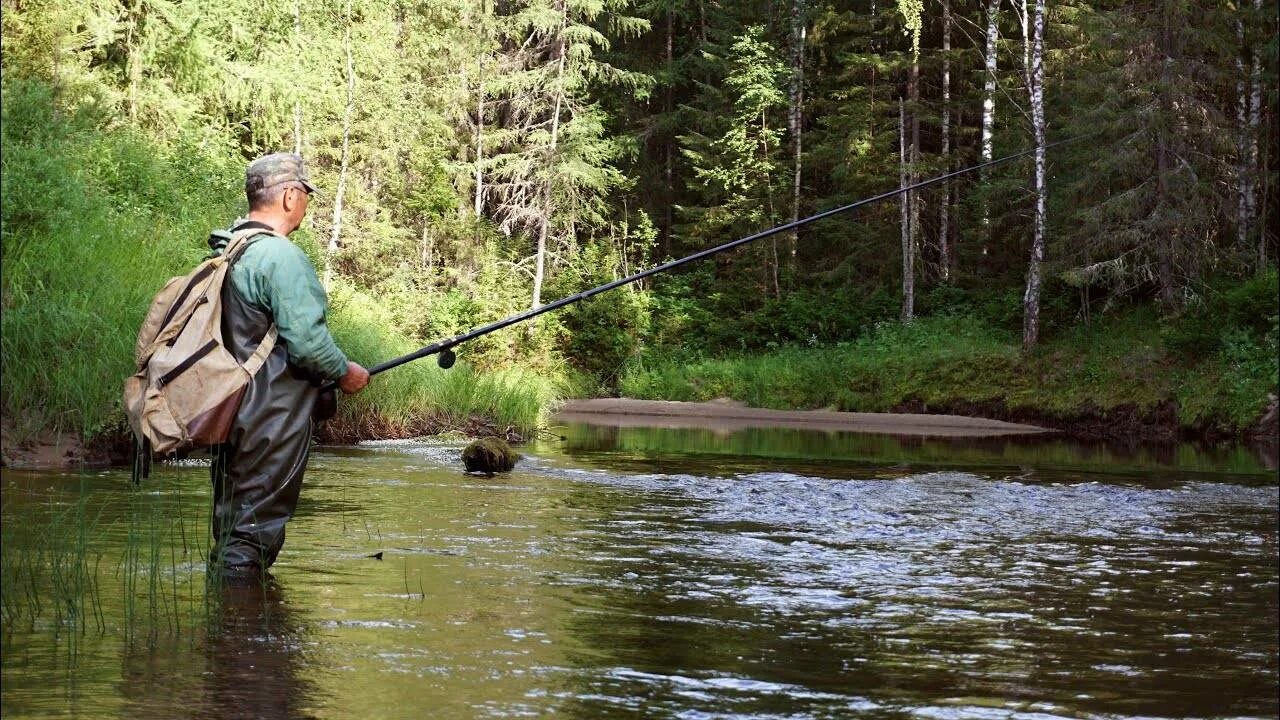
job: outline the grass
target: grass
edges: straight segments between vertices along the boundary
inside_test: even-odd
[[[627,397],[695,401],[727,397],[758,407],[883,412],[907,405],[924,410],[1000,403],[1010,409],[1024,409],[1046,416],[1069,417],[1078,413],[1130,406],[1147,413],[1166,403],[1176,402],[1183,425],[1238,430],[1255,421],[1276,386],[1275,336],[1234,335],[1220,352],[1194,358],[1172,352],[1163,344],[1159,318],[1150,308],[1135,308],[1089,325],[1078,325],[1046,341],[1033,353],[1023,355],[1017,337],[970,317],[942,316],[922,318],[908,326],[886,322],[858,341],[818,347],[788,346],[773,352],[679,364],[635,365],[623,376],[619,389]]]
[[[6,81],[2,98],[3,212],[0,223],[4,267],[0,273],[0,359],[6,371],[0,402],[18,440],[47,430],[90,438],[127,434],[119,398],[123,381],[131,372],[135,336],[152,297],[169,277],[187,272],[209,251],[204,243],[211,229],[224,226],[244,209],[237,191],[244,162],[225,148],[203,148],[196,141],[165,148],[124,129],[104,129],[105,119],[58,109],[48,86],[34,81]],[[463,423],[474,415],[527,432],[536,427],[556,388],[551,381],[517,369],[481,375],[460,366],[446,373],[426,361],[381,375],[355,402],[345,403],[340,421],[358,429],[387,431],[420,426]],[[331,325],[340,346],[355,360],[369,364],[403,353],[416,345],[395,330],[393,320],[369,294],[342,285],[335,289]]]

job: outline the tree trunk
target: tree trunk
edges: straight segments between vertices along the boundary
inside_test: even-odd
[[[128,88],[127,99],[130,124],[136,124],[138,113],[138,100],[142,71],[142,51],[140,47],[140,18],[142,14],[142,5],[144,0],[134,0],[128,14],[129,18],[125,42],[127,51],[126,66],[126,71],[128,78]]]
[[[912,106],[911,119],[911,132],[908,167],[908,184],[914,185],[919,180],[919,167],[921,160],[919,106],[920,97],[919,90],[919,70],[918,55],[913,60],[909,75],[908,94]],[[908,193],[910,216],[910,242],[913,261],[920,245],[920,220],[923,197],[918,191],[914,190]]]
[[[791,13],[791,54],[790,103],[788,118],[789,131],[792,139],[793,163],[791,222],[797,221],[800,216],[800,206],[802,171],[802,139],[804,60],[804,46],[806,39],[806,15],[805,0],[792,0]],[[799,231],[790,232],[788,254],[788,271],[794,273]]]
[[[995,101],[997,60],[998,18],[1000,0],[987,0],[987,29],[986,38],[981,145],[981,162],[990,162],[993,157],[993,139],[995,116]],[[984,242],[989,242],[990,209],[985,191],[982,195],[980,211],[980,220],[984,236]],[[981,182],[985,184],[987,173],[984,169],[981,173]]]
[[[536,309],[541,306],[540,298],[544,278],[546,245],[549,227],[548,208],[550,204],[549,193],[544,193],[543,214],[539,227],[536,249],[535,270],[532,293],[532,309]],[[530,322],[528,334],[532,334],[537,322]]]
[[[567,23],[567,5],[563,0],[560,4],[562,18],[557,49],[557,66],[552,127],[549,142],[548,160],[552,162],[558,143],[558,135],[563,97],[563,78],[567,46],[565,35]],[[544,184],[542,209],[535,258],[535,273],[531,307],[536,310],[541,304],[541,291],[545,273],[547,240],[551,215],[551,187]],[[533,332],[534,323],[530,323],[530,332]]]
[[[943,26],[942,45],[943,55],[942,74],[941,154],[943,159],[945,172],[951,172],[950,152],[950,59],[949,54],[951,49],[950,34],[951,29],[950,0],[942,0],[942,22]],[[941,191],[942,195],[939,205],[939,223],[938,242],[940,277],[943,282],[950,282],[952,269],[952,258],[949,235],[949,208],[951,196],[950,183],[944,183]]]
[[[780,298],[779,265],[779,258],[777,246],[777,236],[772,236],[771,241],[771,251],[772,263],[766,263],[766,268],[775,298]],[[772,192],[771,178],[767,170],[763,176],[766,195],[766,208],[768,212],[768,221],[770,225],[774,224],[776,215]],[[762,110],[761,115],[761,148],[762,152],[761,161],[767,165],[769,148],[767,142],[767,114]]]
[[[1257,208],[1257,185],[1261,175],[1259,171],[1259,143],[1261,124],[1261,114],[1263,99],[1261,80],[1261,45],[1255,40],[1251,45],[1250,86],[1251,104],[1249,114],[1249,155],[1248,159],[1249,191],[1247,198],[1249,219],[1251,227],[1257,224],[1258,215]],[[1257,231],[1258,239],[1258,271],[1266,269],[1266,253],[1265,232]],[[1261,0],[1254,0],[1253,4],[1255,15],[1261,16]],[[1255,23],[1260,20],[1255,17]]]
[[[293,112],[294,134],[294,154],[302,155],[302,114],[300,97],[295,97]],[[294,33],[294,45],[295,51],[300,51],[302,44],[301,19],[300,10],[301,0],[295,0],[293,7]]]
[[[1032,21],[1028,11],[1028,5],[1027,0],[1020,0],[1021,8],[1019,20],[1023,38],[1023,81],[1029,96],[1031,95],[1033,82],[1031,64],[1031,47],[1032,41],[1029,35],[1029,25]]]
[[[674,149],[675,141],[674,132],[669,130],[665,135],[664,172],[666,196],[667,200],[664,204],[664,215],[661,256],[670,254],[674,222],[675,189],[674,168]],[[674,31],[673,12],[668,8],[666,15],[665,55],[667,79],[667,86],[665,90],[665,113],[668,123],[672,122],[673,107],[674,61],[673,45]]]
[[[1252,192],[1248,182],[1252,179],[1249,175],[1249,113],[1248,70],[1244,70],[1248,62],[1248,46],[1244,39],[1244,19],[1235,18],[1235,39],[1240,43],[1239,54],[1235,56],[1235,90],[1236,100],[1235,111],[1236,133],[1235,187],[1236,197],[1235,220],[1235,239],[1243,249],[1249,246],[1249,196]]]
[[[482,217],[484,206],[484,183],[482,163],[484,155],[484,125],[485,121],[484,108],[485,95],[483,75],[483,53],[478,57],[477,66],[478,70],[476,112],[476,125],[474,157],[474,188],[473,211],[476,218]]]
[[[1044,99],[1043,46],[1045,0],[1035,0],[1034,30],[1033,45],[1031,49],[1031,65],[1028,76],[1035,140],[1035,210],[1033,239],[1024,298],[1024,350],[1030,350],[1038,343],[1042,265],[1045,253],[1046,195],[1046,163]]]
[[[424,221],[421,234],[420,257],[420,262],[422,270],[428,270],[433,266],[434,262],[433,243],[431,239],[429,230],[430,226],[430,221]]]
[[[914,255],[911,241],[912,235],[910,220],[908,193],[900,193],[900,211],[902,254],[902,289],[903,293],[901,315],[901,322],[910,323],[914,318]],[[903,99],[899,97],[900,187],[906,187],[908,183],[908,156],[906,144],[906,117]]]
[[[1164,209],[1169,204],[1167,178],[1170,167],[1170,135],[1166,123],[1173,119],[1172,101],[1170,97],[1172,80],[1169,70],[1173,60],[1172,55],[1171,0],[1166,0],[1161,4],[1162,24],[1159,40],[1159,50],[1161,57],[1161,69],[1158,90],[1160,116],[1155,124],[1156,140],[1155,144],[1156,166],[1156,205],[1154,212],[1163,215]],[[1174,275],[1174,228],[1169,228],[1155,237],[1160,300],[1166,310],[1172,310],[1177,305]]]
[[[347,0],[346,9],[344,39],[344,47],[346,63],[346,88],[347,94],[343,120],[343,135],[340,162],[340,171],[335,195],[333,217],[330,237],[325,258],[324,286],[327,292],[331,287],[333,270],[333,260],[337,253],[340,245],[345,189],[349,163],[349,142],[351,121],[354,109],[355,74],[351,38],[351,21],[352,9],[351,0]]]

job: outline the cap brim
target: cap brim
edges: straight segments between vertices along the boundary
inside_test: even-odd
[[[304,189],[310,194],[318,194],[318,190],[316,187],[306,180],[300,180],[299,182],[303,185]]]

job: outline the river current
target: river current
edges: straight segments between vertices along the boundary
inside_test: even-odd
[[[1050,441],[928,441],[794,431],[744,431],[725,436],[703,431],[574,427],[525,448],[515,472],[490,478],[461,473],[460,442],[400,442],[317,449],[272,584],[206,594],[208,470],[197,461],[161,468],[137,490],[121,470],[73,474],[3,471],[3,717],[270,718],[980,718],[1277,717],[1278,674],[1277,491],[1273,461],[1242,452],[1208,455],[1185,449],[1119,454]]]

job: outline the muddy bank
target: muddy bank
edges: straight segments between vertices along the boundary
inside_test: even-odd
[[[563,422],[579,421],[623,427],[630,426],[698,427],[728,431],[748,427],[777,427],[943,437],[985,437],[1053,432],[1071,439],[1129,444],[1168,444],[1182,441],[1210,444],[1234,442],[1268,446],[1276,446],[1280,417],[1276,396],[1272,396],[1256,422],[1246,429],[1229,429],[1214,425],[1187,426],[1180,424],[1176,403],[1166,402],[1146,411],[1130,404],[1107,409],[1087,406],[1063,414],[1032,408],[1010,407],[1002,401],[929,404],[914,399],[893,407],[891,413],[861,413],[820,410],[782,411],[746,407],[743,403],[723,399],[710,402],[678,402],[612,398],[566,401],[555,418]]]
[[[78,434],[47,431],[20,440],[12,422],[4,419],[0,436],[0,467],[52,471],[128,466],[131,462],[132,440],[127,431],[118,429],[98,434],[86,443]],[[407,422],[398,422],[376,415],[357,418],[338,417],[316,426],[314,441],[325,444],[354,444],[364,440],[409,439],[453,432],[472,438],[497,437],[515,445],[527,440],[514,426],[497,424],[490,419],[474,416],[461,423],[439,416],[420,417]],[[201,455],[206,452],[199,448],[192,455]]]
[[[990,437],[1052,433],[1044,427],[985,418],[936,413],[859,413],[822,410],[790,411],[753,408],[734,401],[686,402],[605,398],[567,401],[555,415],[555,421],[617,426],[695,427],[727,432],[753,427],[785,428],[936,437]]]

